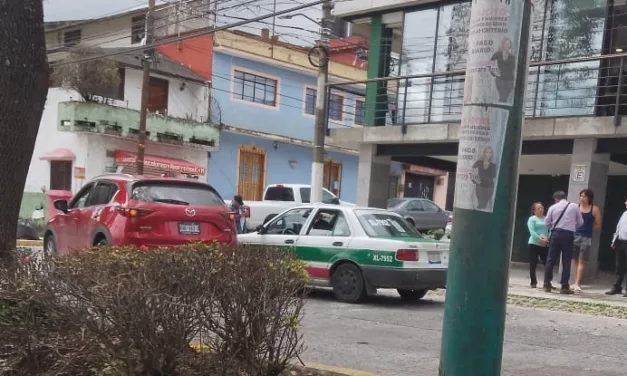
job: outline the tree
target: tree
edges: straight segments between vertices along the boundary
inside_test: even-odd
[[[103,97],[103,93],[111,90],[116,91],[120,82],[119,68],[114,61],[103,59],[90,60],[79,62],[81,58],[92,56],[98,52],[94,50],[80,49],[71,53],[66,62],[54,67],[52,74],[53,85],[77,91],[85,101],[94,102]]]
[[[12,255],[11,250],[15,248],[18,216],[26,179],[48,91],[49,76],[43,22],[43,7],[42,0],[0,0],[0,160],[2,164],[2,175],[0,179],[0,199],[2,203],[0,214],[0,258],[7,259]]]

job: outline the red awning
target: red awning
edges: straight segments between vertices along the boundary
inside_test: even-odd
[[[206,168],[184,160],[148,155],[144,155],[144,166],[152,168],[186,174],[204,175],[206,171]],[[121,166],[135,166],[137,163],[137,155],[133,153],[117,150],[114,154],[116,165]]]
[[[40,160],[57,161],[74,161],[76,157],[74,153],[70,150],[66,148],[59,148],[45,154],[39,158]]]

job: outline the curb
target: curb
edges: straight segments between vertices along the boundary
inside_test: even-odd
[[[576,303],[599,305],[623,309],[627,307],[627,299],[623,298],[625,301],[610,299],[606,297],[594,296],[586,297],[569,295],[565,296],[554,293],[549,294],[541,292],[536,293],[532,292],[526,292],[514,289],[510,287],[508,293],[508,297],[517,297],[538,299],[555,301],[559,302]],[[432,292],[428,295],[431,298],[440,298],[445,299],[446,293],[439,290],[436,293]]]
[[[305,368],[321,371],[327,372],[331,372],[336,374],[350,376],[376,376],[376,374],[358,370],[338,367],[321,364],[315,363],[309,363],[305,362]]]
[[[43,245],[43,240],[24,240],[20,239],[16,241],[17,246],[24,247],[34,246],[35,247],[42,247]]]

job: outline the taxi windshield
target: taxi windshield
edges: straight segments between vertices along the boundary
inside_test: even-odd
[[[355,213],[364,230],[369,237],[378,238],[406,238],[410,237],[415,238],[421,238],[420,233],[412,226],[401,217],[391,213],[366,211],[356,210]]]

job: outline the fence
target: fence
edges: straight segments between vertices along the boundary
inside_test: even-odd
[[[530,64],[525,101],[525,116],[531,118],[593,116],[614,116],[616,126],[621,125],[621,116],[627,115],[627,88],[625,66],[627,62],[627,54],[615,54],[571,59],[534,62]],[[368,80],[329,84],[327,97],[332,102],[331,93],[348,93],[359,98],[350,103],[343,103],[343,118],[353,119],[353,125],[401,125],[405,133],[407,125],[452,122],[460,122],[463,104],[465,77],[465,69],[447,72],[423,74],[399,77],[387,77]],[[376,101],[366,102],[364,96],[368,83],[376,92]],[[338,111],[338,104],[330,102],[328,107]],[[332,120],[327,113],[327,125]],[[368,118],[368,112],[375,114]]]

